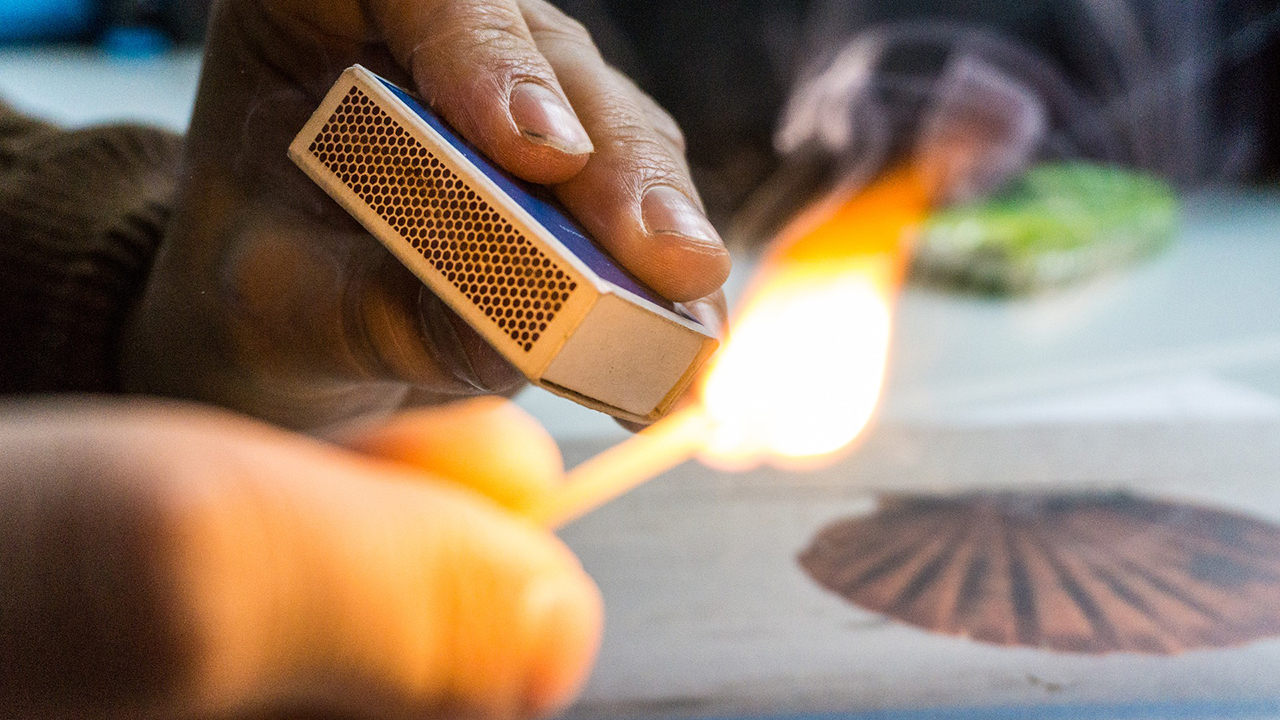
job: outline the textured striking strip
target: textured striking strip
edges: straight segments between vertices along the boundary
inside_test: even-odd
[[[352,88],[310,146],[310,151],[452,283],[464,295],[526,352],[530,351],[577,286],[573,279],[532,243],[358,88]]]

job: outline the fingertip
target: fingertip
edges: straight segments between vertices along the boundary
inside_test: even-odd
[[[576,568],[538,579],[531,583],[524,595],[524,617],[531,649],[525,687],[524,703],[525,715],[532,717],[546,717],[566,707],[577,694],[587,678],[598,648],[603,625],[603,604],[598,588],[581,570]]]
[[[459,514],[445,520],[457,543],[452,551],[455,583],[444,591],[453,598],[457,612],[442,629],[449,639],[440,646],[446,666],[444,685],[464,703],[488,717],[529,718],[548,715],[571,702],[585,681],[595,657],[603,626],[603,604],[600,593],[572,552],[549,531],[525,519],[491,510]]]
[[[671,186],[659,185],[647,190],[640,204],[642,225],[649,241],[644,252],[661,271],[657,272],[644,272],[645,259],[638,260],[641,271],[655,291],[676,302],[693,301],[713,293],[727,280],[731,266],[730,256],[719,234],[702,211],[684,192]]]
[[[507,171],[528,182],[540,185],[555,185],[570,181],[583,170],[591,157],[590,153],[571,155],[552,147],[535,143],[525,137],[518,140],[522,147],[512,152],[500,163]]]
[[[493,122],[496,127],[501,122],[503,127],[488,134],[491,140],[478,142],[491,160],[516,177],[534,184],[552,186],[570,181],[584,169],[592,156],[592,149],[576,152],[567,150],[555,142],[550,142],[544,137],[538,137],[517,127],[513,119],[502,118]]]
[[[522,136],[535,144],[548,147],[570,156],[586,156],[595,150],[588,134],[570,105],[559,93],[536,82],[525,81],[517,84],[510,93],[509,108],[512,119]]]
[[[450,308],[441,314],[451,326],[457,345],[453,350],[461,354],[465,363],[464,375],[474,378],[477,391],[501,395],[514,394],[527,380],[521,371],[494,349],[492,345],[454,311]],[[440,300],[441,309],[448,307]],[[429,292],[424,286],[424,293]]]
[[[563,460],[557,444],[537,420],[510,401],[497,397],[479,397],[441,406],[405,412],[377,426],[363,429],[346,438],[344,444],[365,454],[404,464],[471,488],[509,510],[519,513],[536,504],[560,486],[564,472]]]
[[[452,387],[446,389],[456,395],[484,393],[511,394],[525,382],[524,375],[465,321],[443,300],[415,278],[417,286],[417,323],[414,334],[402,333],[400,344],[421,346],[434,367],[449,376]],[[434,379],[431,375],[420,376],[415,374],[412,366],[402,363],[396,376],[418,385],[426,385]]]
[[[722,339],[727,335],[728,325],[728,312],[727,303],[723,291],[717,291],[707,296],[684,303],[685,309],[697,319],[718,338]]]
[[[711,245],[693,241],[683,236],[658,234],[649,236],[633,257],[624,263],[654,291],[673,302],[690,302],[706,296],[718,290],[728,278],[731,268],[731,257],[722,245]]]
[[[694,245],[723,248],[724,244],[717,231],[699,207],[682,190],[666,185],[659,185],[647,189],[641,202],[641,218],[645,231],[652,235],[666,235],[683,239]]]
[[[464,73],[442,73],[432,63],[439,61],[438,55],[422,54],[414,57],[414,81],[421,95],[432,99],[431,107],[489,159],[506,171],[528,182],[550,185],[566,182],[583,170],[594,151],[592,140],[569,102],[564,97],[551,71],[517,80],[498,72],[476,79],[479,69],[470,68]]]

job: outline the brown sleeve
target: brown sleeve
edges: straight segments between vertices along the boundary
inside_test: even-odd
[[[0,102],[0,172],[7,172],[14,162],[24,146],[40,139],[59,132],[57,127],[41,120],[27,116]]]
[[[127,312],[143,287],[150,264],[166,226],[181,161],[181,138],[157,129],[126,125],[106,126],[67,131],[25,117],[0,104],[0,394],[83,391],[108,393],[117,389],[118,340]]]

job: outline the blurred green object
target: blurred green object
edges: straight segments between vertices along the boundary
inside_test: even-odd
[[[996,294],[1017,294],[1060,286],[1123,267],[1167,247],[1178,229],[1178,199],[1172,187],[1160,178],[1117,167],[1082,163],[1046,163],[1035,166],[991,197],[942,209],[934,214],[922,227],[911,270],[915,279]]]

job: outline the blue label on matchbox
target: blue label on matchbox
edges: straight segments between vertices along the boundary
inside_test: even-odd
[[[467,141],[460,136],[444,121],[422,105],[416,97],[390,82],[379,77],[384,86],[455,148],[472,164],[552,234],[572,253],[603,279],[660,307],[676,313],[689,320],[697,321],[674,304],[658,295],[622,268],[593,241],[588,237],[583,229],[552,201],[543,197],[538,189],[514,178],[495,166]]]

